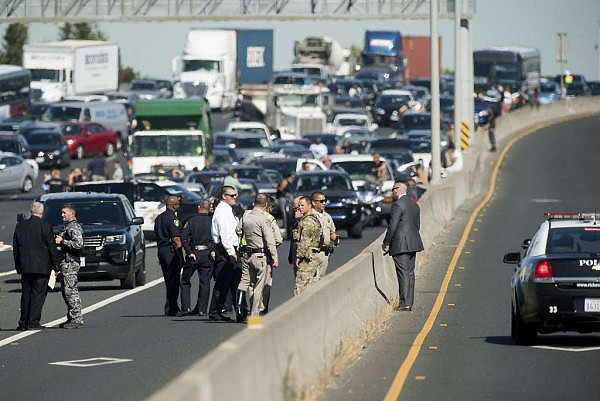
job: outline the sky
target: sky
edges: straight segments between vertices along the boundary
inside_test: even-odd
[[[571,72],[585,75],[590,80],[600,80],[600,52],[595,47],[600,42],[600,0],[476,0],[476,16],[471,22],[474,50],[494,46],[517,45],[538,48],[542,54],[542,75],[552,75],[560,73],[560,65],[555,62],[555,36],[557,32],[568,32],[570,47],[569,62],[565,68]],[[230,28],[274,28],[274,69],[281,70],[288,69],[292,61],[294,40],[301,39],[308,35],[326,35],[337,39],[343,46],[348,47],[353,44],[362,47],[365,29],[398,30],[405,35],[429,35],[429,20],[374,20],[370,21],[320,21],[278,22],[274,21],[248,22],[159,22],[99,23],[98,27],[120,46],[123,66],[131,66],[143,76],[157,78],[171,78],[171,59],[181,54],[187,31],[191,28],[225,27]],[[442,39],[442,68],[454,71],[454,29],[452,20],[439,20],[439,34]],[[58,40],[58,26],[54,24],[30,24],[29,43]],[[8,24],[0,24],[0,33],[4,32]]]

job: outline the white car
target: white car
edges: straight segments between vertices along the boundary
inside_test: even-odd
[[[267,125],[259,122],[232,122],[228,124],[226,131],[231,132],[246,132],[250,133],[263,135],[269,142],[272,147],[274,143],[278,136],[271,132],[271,131]]]
[[[31,191],[37,174],[33,166],[21,157],[13,153],[7,152],[0,152],[0,190],[14,189],[18,189],[25,193]]]
[[[348,173],[351,178],[353,185],[357,188],[364,185],[367,180],[374,181],[379,181],[381,184],[381,189],[384,193],[392,190],[394,182],[394,176],[392,168],[390,164],[386,162],[386,167],[383,172],[381,179],[377,180],[371,173],[371,169],[373,165],[373,155],[367,154],[359,154],[355,155],[351,154],[336,154],[328,156],[331,163],[331,168],[341,168]],[[385,162],[385,158],[380,158],[381,161]]]
[[[343,135],[343,133],[349,129],[364,128],[373,131],[378,128],[377,124],[371,122],[371,120],[369,116],[365,114],[351,113],[342,113],[335,116],[332,122],[328,126],[328,131],[337,135]]]
[[[408,107],[409,107],[411,111],[417,112],[424,111],[425,109],[424,105],[417,101],[416,101],[412,92],[407,90],[397,89],[388,89],[381,92],[380,96],[390,95],[391,96],[400,96],[407,97],[410,99],[408,103]]]

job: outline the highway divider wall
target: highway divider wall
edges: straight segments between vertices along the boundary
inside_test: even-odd
[[[381,254],[382,235],[361,253],[298,296],[271,311],[263,320],[262,328],[244,330],[223,342],[207,356],[197,362],[165,387],[150,397],[150,401],[230,401],[234,400],[279,401],[298,400],[304,388],[319,382],[321,376],[329,371],[342,341],[358,337],[369,321],[386,308],[390,300],[397,296],[397,281],[392,259]],[[470,150],[465,154],[463,171],[451,175],[439,183],[432,185],[419,202],[421,210],[421,233],[426,249],[432,247],[437,236],[462,202],[487,191],[494,158],[488,151],[487,132],[476,134]],[[578,116],[600,114],[600,97],[568,99],[536,109],[525,107],[498,119],[496,133],[498,140],[503,140],[537,124]]]

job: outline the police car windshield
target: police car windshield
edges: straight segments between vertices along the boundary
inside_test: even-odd
[[[179,185],[171,185],[162,187],[171,195],[178,196],[182,201],[187,202],[195,202],[199,203],[203,198],[198,195]]]
[[[64,224],[61,217],[62,206],[66,203],[71,203],[75,205],[77,221],[82,224],[97,225],[111,225],[124,226],[126,220],[124,215],[123,206],[117,201],[105,201],[99,200],[95,201],[83,200],[80,201],[71,199],[67,200],[61,199],[59,200],[49,200],[44,203],[44,211],[43,220],[54,226],[58,226]]]
[[[551,228],[549,234],[546,250],[546,254],[583,253],[600,253],[600,227],[571,227],[567,228]]]
[[[304,192],[320,190],[336,190],[347,191],[352,189],[351,183],[345,176],[339,175],[308,175],[306,176],[298,177],[296,185],[296,190],[299,192]]]

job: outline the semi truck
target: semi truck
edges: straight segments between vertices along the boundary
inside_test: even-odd
[[[405,35],[402,37],[403,49],[403,53],[406,60],[406,64],[404,74],[404,78],[408,81],[418,77],[431,77],[431,58],[430,45],[431,41],[429,36],[409,36]],[[442,72],[441,64],[442,38],[438,37],[439,71]]]
[[[33,93],[37,92],[41,100],[51,102],[59,101],[65,96],[96,94],[118,90],[118,71],[119,61],[118,46],[115,42],[84,40],[67,40],[63,41],[51,42],[23,45],[23,66],[31,71],[31,88]]]
[[[398,31],[366,31],[363,50],[361,54],[362,60],[362,66],[358,75],[367,77],[371,76],[384,81],[397,79],[397,77],[403,78],[404,74],[405,62],[402,44],[402,34]]]
[[[348,75],[350,72],[350,65],[349,60],[350,54],[350,50],[344,48],[333,38],[326,36],[309,36],[301,40],[296,40],[294,44],[294,63],[299,64],[319,64],[326,65],[333,74],[340,75]]]
[[[238,91],[240,87],[245,85],[268,84],[273,74],[273,31],[269,29],[264,30],[254,29],[192,29],[188,32],[182,56],[174,57],[172,64],[174,79],[177,83],[175,89],[175,97],[199,96],[207,99],[211,109],[229,109],[233,108],[238,97]]]

